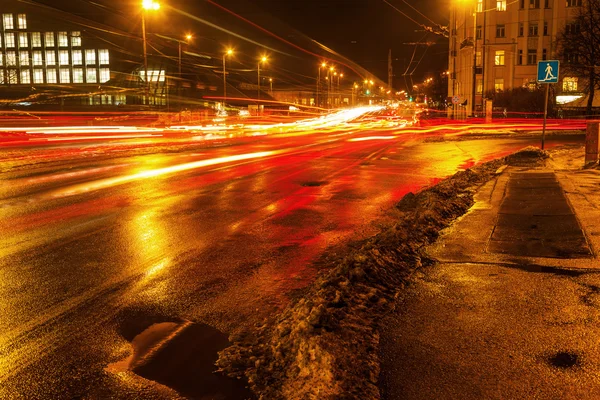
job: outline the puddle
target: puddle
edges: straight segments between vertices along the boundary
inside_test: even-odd
[[[143,378],[157,382],[178,392],[184,396],[196,399],[234,400],[253,399],[254,397],[243,381],[234,379],[215,373],[218,354],[217,353],[230,345],[226,335],[211,326],[184,321],[154,323],[137,335],[131,340],[132,354],[125,359],[107,366],[106,371],[113,373],[131,371]]]

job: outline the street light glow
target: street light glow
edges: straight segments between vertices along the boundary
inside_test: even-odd
[[[149,10],[156,10],[160,9],[160,5],[159,3],[154,1],[155,0],[143,0],[142,5],[143,8]]]

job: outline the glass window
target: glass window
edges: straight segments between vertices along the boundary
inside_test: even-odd
[[[5,36],[5,40],[6,48],[14,48],[15,46],[15,38],[14,33],[6,33]]]
[[[482,53],[481,51],[477,51],[476,54],[476,66],[481,66],[482,64]]]
[[[565,27],[566,34],[570,34],[575,35],[579,34],[581,32],[581,28],[579,23],[573,23],[575,22],[571,23],[567,23]]]
[[[523,22],[519,22],[518,29],[518,36],[524,36],[524,24]]]
[[[108,68],[100,68],[100,83],[104,83],[109,81],[110,79],[110,69]]]
[[[0,69],[0,84],[5,84],[5,81],[4,70]]]
[[[533,49],[528,49],[527,58],[527,62],[530,66],[531,65],[537,64],[537,50]]]
[[[504,23],[500,25],[496,25],[496,37],[502,38],[505,37],[505,32],[506,32]]]
[[[3,14],[3,25],[5,30],[9,30],[14,29],[14,24],[13,15],[11,14]]]
[[[477,78],[476,85],[476,94],[482,94],[483,92],[483,79],[481,78]]]
[[[48,66],[52,66],[56,65],[56,54],[54,51],[50,50],[51,51],[46,51],[46,65]]]
[[[481,39],[482,37],[482,26],[480,25],[478,25],[476,29],[476,39]]]
[[[2,48],[3,38],[3,37],[0,33],[0,48]]]
[[[547,60],[547,49],[543,48],[545,49],[542,49],[542,59],[543,61]]]
[[[496,4],[497,10],[498,11],[506,11],[506,0],[497,0],[497,6]]]
[[[502,78],[496,78],[494,83],[495,85],[495,90],[498,92],[500,92],[504,90],[504,79]]]
[[[563,91],[568,92],[576,92],[578,89],[578,78],[576,77],[565,77],[563,80],[563,88],[562,86]]]
[[[14,51],[10,51],[6,53],[6,65],[9,66],[16,66],[17,64],[16,56],[16,52]]]
[[[548,22],[546,21],[544,21],[543,31],[543,35],[546,36],[548,36]]]
[[[96,68],[87,68],[86,71],[86,82],[89,83],[97,83],[97,72]]]
[[[18,29],[27,29],[27,23],[26,14],[18,14]]]
[[[73,68],[73,83],[82,83],[84,82],[83,77],[83,69],[81,68]]]
[[[21,66],[27,66],[30,64],[29,61],[29,52],[27,51],[20,51],[19,56],[19,61]]]
[[[540,6],[540,1],[538,0],[529,0],[529,8],[539,8]]]
[[[477,0],[477,11],[475,12],[483,12],[483,0]]]
[[[71,83],[70,78],[70,70],[67,68],[60,68],[60,83]]]
[[[538,24],[536,23],[530,23],[529,26],[529,36],[538,36]]]
[[[106,65],[109,64],[109,51],[106,49],[102,49],[98,50],[99,63],[102,65]]]
[[[517,65],[522,65],[523,63],[523,50],[521,49],[518,50],[517,59]]]
[[[58,32],[58,43],[59,47],[68,47],[68,41],[67,32]]]
[[[43,62],[42,51],[33,51],[32,54],[32,65],[37,66],[42,66],[43,64]]]
[[[80,47],[81,45],[81,32],[77,31],[73,31],[75,32],[71,32],[71,46],[74,47]]]
[[[86,62],[86,64],[95,64],[96,62],[96,55],[95,50],[91,49],[87,49],[89,50],[85,50]]]
[[[42,43],[41,40],[41,36],[40,32],[32,32],[31,35],[31,43],[32,47],[41,47]]]
[[[33,72],[33,83],[36,84],[43,84],[44,82],[43,75],[43,69],[34,69]]]
[[[582,0],[567,0],[567,7],[578,7],[582,5]]]
[[[54,47],[55,45],[55,40],[54,33],[52,32],[45,32],[45,46],[48,47]]]
[[[28,47],[28,34],[25,32],[21,32],[17,35],[19,35],[19,47],[23,48],[24,47]]]
[[[11,69],[7,70],[7,79],[9,84],[17,84],[18,82],[18,70],[14,69]]]
[[[82,51],[80,50],[73,50],[72,53],[72,64],[75,65],[81,65],[83,64]]]
[[[57,72],[55,68],[48,68],[46,72],[46,82],[50,84],[56,84],[57,82]]]
[[[4,64],[4,54],[2,53],[0,53],[0,66],[3,66]]]
[[[69,51],[67,50],[60,50],[59,53],[59,65],[69,65]]]
[[[26,70],[21,70],[20,76],[21,80],[21,84],[31,84],[30,73],[28,69],[24,69]]]
[[[497,50],[495,53],[495,58],[494,62],[496,66],[501,66],[505,65],[505,51],[503,50]]]

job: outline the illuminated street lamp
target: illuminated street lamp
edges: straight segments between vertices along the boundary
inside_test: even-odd
[[[226,56],[231,56],[233,53],[233,49],[227,49],[225,53],[223,55],[223,82],[224,86],[223,87],[223,110],[225,110],[226,100],[226,84],[227,86],[226,79]]]
[[[180,80],[182,76],[182,42],[189,45],[189,41],[194,37],[190,34],[185,35],[185,40],[178,40],[179,57],[178,59],[179,75]]]
[[[260,99],[260,88],[261,84],[260,79],[260,69],[261,63],[265,63],[269,60],[268,59],[266,56],[262,56],[259,60],[257,66],[258,84],[258,97],[256,98]]]
[[[269,78],[270,88],[270,95],[272,98],[273,94],[273,79],[271,78]]]
[[[333,84],[333,73],[335,73],[335,67],[331,66],[328,71],[328,77],[326,78],[328,82],[328,92],[327,103],[327,107],[328,109],[331,101],[331,91]]]
[[[317,87],[316,106],[319,107],[320,107],[320,92],[321,68],[327,68],[327,64],[324,62],[322,62],[319,66],[318,70]]]
[[[160,4],[152,0],[142,0],[142,23],[143,45],[144,67],[144,77],[146,81],[146,100],[148,103],[149,91],[149,80],[148,73],[147,50],[146,27],[145,20],[145,16],[146,10],[151,10],[156,11],[160,9]]]

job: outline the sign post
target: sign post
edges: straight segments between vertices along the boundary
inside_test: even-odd
[[[544,115],[541,148],[543,151],[545,143],[545,138],[547,115],[548,104],[549,90],[550,84],[558,82],[559,72],[559,60],[546,60],[544,61],[538,61],[537,78],[538,83],[546,84],[544,107]]]

